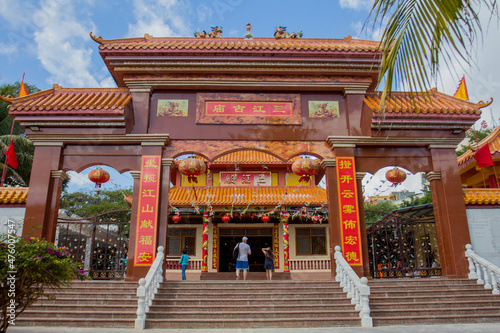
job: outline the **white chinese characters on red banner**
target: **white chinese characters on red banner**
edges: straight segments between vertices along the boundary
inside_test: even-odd
[[[247,186],[251,187],[258,186],[271,186],[271,172],[246,172],[237,171],[233,172],[220,172],[220,186]]]
[[[142,156],[141,167],[140,189],[138,209],[137,220],[135,249],[134,266],[148,266],[152,265],[155,258],[157,222],[160,181],[161,156]]]
[[[360,233],[357,190],[355,164],[354,163],[354,157],[336,157],[336,164],[339,202],[342,246],[342,253],[347,262],[352,266],[362,266],[362,247]]]

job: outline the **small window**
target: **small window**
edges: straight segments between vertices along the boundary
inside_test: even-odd
[[[326,254],[326,232],[325,228],[296,228],[296,255],[317,255]]]
[[[187,255],[195,255],[196,251],[195,247],[196,241],[196,229],[194,228],[185,229],[173,228],[169,228],[168,232],[167,243],[167,255],[175,256],[182,254],[182,249],[187,248]]]

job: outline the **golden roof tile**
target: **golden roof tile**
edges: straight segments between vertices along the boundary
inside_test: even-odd
[[[6,205],[11,204],[26,204],[28,193],[28,188],[14,187],[0,187],[0,204]]]
[[[71,115],[88,115],[96,113],[110,115],[121,115],[125,106],[131,101],[131,96],[127,88],[63,88],[55,84],[54,87],[50,89],[14,99],[9,107],[9,112],[14,115],[33,114],[43,111],[43,115],[59,114],[66,113],[71,110]]]
[[[285,163],[278,158],[272,155],[263,152],[255,151],[237,151],[239,152],[234,152],[223,156],[215,160],[213,163],[245,163],[266,164],[274,164]]]
[[[384,115],[393,114],[415,116],[430,114],[456,114],[461,115],[465,114],[472,115],[480,115],[481,113],[476,104],[464,101],[460,99],[438,92],[435,88],[427,92],[415,94],[414,101],[409,94],[404,92],[394,92],[386,100],[384,110]],[[378,112],[380,108],[380,101],[381,93],[379,92],[367,96],[364,101],[369,108],[375,112]]]
[[[464,189],[464,199],[466,205],[496,205],[500,204],[500,189],[490,188],[488,189]]]
[[[486,144],[489,144],[490,154],[500,153],[500,126],[495,129],[485,138],[477,145],[477,148],[480,148]],[[476,151],[476,150],[469,149],[469,150],[457,158],[459,166],[463,164],[472,159]]]
[[[256,38],[252,40],[241,38],[227,38],[207,39],[182,37],[171,37],[167,38],[135,38],[104,40],[99,45],[99,50],[135,50],[139,49],[146,50],[201,50],[205,49],[212,50],[262,50],[285,51],[326,52],[378,52],[379,42],[375,41],[356,39],[295,39],[291,40],[287,39],[261,38]]]
[[[287,188],[275,187],[224,187],[196,188],[196,196],[192,188],[184,187],[174,187],[170,188],[169,199],[171,204],[175,206],[182,205],[191,205],[192,201],[199,205],[206,205],[210,199],[210,204],[214,206],[217,205],[264,205],[273,206],[281,203],[284,205],[303,205],[307,203],[314,205],[320,205],[327,202],[326,190],[317,186],[313,188],[309,187],[291,187]]]

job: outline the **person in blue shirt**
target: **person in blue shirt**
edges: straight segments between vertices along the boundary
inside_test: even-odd
[[[179,265],[181,265],[182,273],[182,280],[186,280],[186,273],[185,273],[188,266],[189,258],[189,257],[187,254],[187,250],[186,248],[182,250],[182,254],[179,261]]]

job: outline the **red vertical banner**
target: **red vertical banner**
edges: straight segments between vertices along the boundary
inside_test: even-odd
[[[217,270],[218,266],[218,225],[214,223],[213,226],[213,241],[212,260],[212,268]]]
[[[209,230],[208,225],[209,220],[208,216],[208,212],[204,212],[203,215],[203,227],[202,242],[203,240],[202,249],[202,255],[203,259],[202,264],[202,273],[204,272],[208,272],[208,234]]]
[[[140,190],[138,208],[134,264],[136,266],[148,266],[152,265],[155,258],[156,250],[156,240],[159,194],[160,182],[161,156],[142,156],[141,169]]]
[[[273,229],[273,247],[274,259],[274,263],[275,269],[279,269],[279,224],[277,223],[275,223]]]
[[[360,232],[360,223],[358,206],[357,185],[354,157],[336,157],[336,164],[339,204],[341,229],[342,253],[347,262],[352,266],[362,266],[362,246]]]
[[[284,272],[290,272],[289,265],[289,237],[288,224],[287,222],[283,222],[283,238],[284,248],[283,253],[284,251]]]

